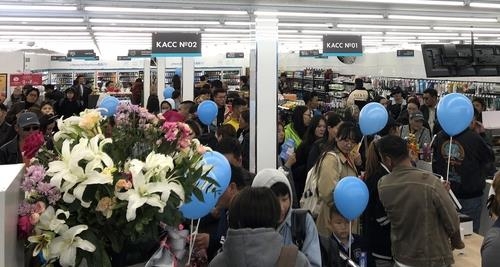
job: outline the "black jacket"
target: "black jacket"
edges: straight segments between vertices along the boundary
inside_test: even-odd
[[[84,106],[83,102],[81,100],[77,100],[71,101],[66,98],[62,99],[57,103],[56,108],[57,114],[61,115],[63,118],[67,118],[73,116],[73,115],[77,115],[85,109]]]
[[[442,129],[438,121],[437,116],[437,110],[436,108],[435,116],[434,125],[432,129],[429,128],[431,127],[425,126],[431,130],[431,135],[436,134],[443,130]],[[425,119],[425,125],[429,125],[428,121],[429,119],[429,113],[430,115],[429,107],[425,105],[420,106],[420,110],[422,113]]]
[[[9,110],[6,116],[6,119],[5,119],[9,124],[14,125],[15,125],[17,119],[16,115],[22,111],[25,110],[27,110],[32,107],[37,107],[39,106],[35,103],[31,103],[23,101],[13,104],[13,105]]]
[[[0,147],[8,142],[17,135],[16,134],[16,133],[13,126],[5,121],[4,123],[0,124]]]
[[[241,144],[242,150],[242,165],[244,169],[249,170],[249,156],[250,134],[249,129],[243,130],[244,129],[239,129],[237,133],[238,138]]]
[[[83,89],[82,87],[81,89],[79,84],[76,84],[71,87],[75,90],[75,95],[77,99],[82,101],[83,103],[84,108],[88,108],[89,98],[89,97],[92,93],[92,89],[85,85],[82,85]],[[82,93],[83,90],[83,95]]]
[[[451,154],[451,160],[449,178],[452,190],[457,197],[462,199],[473,198],[482,196],[485,185],[485,181],[483,173],[485,166],[495,160],[494,153],[481,136],[469,129],[453,137],[453,142]],[[450,138],[446,133],[442,131],[437,136],[433,146],[433,162],[432,166],[434,172],[446,177]]]
[[[359,265],[362,252],[366,253],[366,262],[368,267],[375,267],[375,264],[372,257],[371,257],[368,246],[365,239],[359,235],[353,234],[353,238],[351,246],[351,259]],[[344,248],[337,239],[332,235],[330,238],[337,243],[338,248],[339,252],[340,252],[347,256],[349,255],[349,251]],[[345,260],[340,264],[343,266],[349,266]]]
[[[19,148],[18,138],[17,137],[12,139],[12,140],[0,147],[0,165],[7,164],[12,164],[23,163],[23,160],[21,152]]]

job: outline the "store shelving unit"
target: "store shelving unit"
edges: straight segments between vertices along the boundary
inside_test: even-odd
[[[76,79],[77,76],[82,75],[86,78],[85,79],[86,84],[89,84],[95,86],[96,75],[95,71],[76,71],[78,72],[74,72],[74,76],[73,80]]]
[[[102,89],[108,81],[112,81],[115,83],[117,83],[117,72],[115,71],[104,71],[100,72],[97,72],[97,75],[96,86],[98,89]]]
[[[119,72],[118,73],[118,83],[122,84],[126,82],[133,83],[134,83],[137,78],[143,78],[143,72],[141,71],[121,71]]]
[[[63,71],[65,72],[51,72],[50,75],[50,83],[54,85],[56,89],[63,90],[68,87],[72,86],[73,84],[74,79],[73,72],[67,71]]]
[[[229,67],[225,68],[196,68],[194,74],[194,80],[195,84],[200,81],[200,76],[205,75],[209,81],[214,80],[220,80],[228,85],[228,89],[233,90],[239,89],[239,80],[241,73],[241,68],[236,68]]]
[[[166,86],[170,86],[172,85],[172,81],[173,77],[175,74],[175,69],[167,69],[165,72],[165,88]]]
[[[222,78],[221,81],[224,82],[228,85],[228,89],[232,90],[239,89],[240,75],[240,70],[223,70],[222,74]]]

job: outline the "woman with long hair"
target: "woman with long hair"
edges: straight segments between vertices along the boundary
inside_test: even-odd
[[[319,198],[322,202],[319,211],[317,222],[318,232],[323,235],[328,236],[330,232],[329,229],[329,212],[330,208],[333,204],[333,192],[339,180],[347,176],[358,176],[357,166],[362,165],[362,161],[361,156],[358,151],[353,148],[361,141],[361,134],[359,129],[353,122],[342,122],[339,126],[336,138],[319,158],[317,163],[313,170],[316,172],[318,180],[318,188]]]
[[[294,148],[297,148],[301,143],[305,135],[307,128],[311,121],[312,115],[312,111],[307,108],[309,107],[303,106],[297,106],[294,110],[292,116],[292,122],[285,126],[285,140],[290,139],[294,141]]]
[[[307,170],[309,171],[314,165],[326,146],[330,143],[335,141],[335,138],[337,134],[338,127],[342,121],[342,117],[335,112],[331,111],[326,114],[326,132],[323,138],[316,141],[314,143],[311,147],[309,154],[307,158]]]

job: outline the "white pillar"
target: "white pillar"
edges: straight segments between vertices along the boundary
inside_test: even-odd
[[[194,58],[190,57],[183,57],[182,60],[182,99],[183,101],[188,100],[194,100]]]
[[[144,59],[144,69],[143,88],[143,97],[142,104],[143,102],[143,107],[146,107],[148,98],[149,98],[150,92],[150,74],[151,76],[150,69],[150,58],[146,58],[148,59]]]
[[[164,99],[163,93],[165,86],[165,78],[166,62],[166,58],[157,58],[157,93],[160,104]]]
[[[278,19],[274,17],[257,17],[255,20],[256,24],[255,28],[256,48],[256,55],[255,88],[251,88],[251,99],[255,99],[256,109],[251,110],[251,123],[253,119],[255,122],[249,126],[255,130],[254,135],[250,134],[250,146],[255,148],[255,155],[250,154],[250,159],[255,158],[255,166],[250,165],[250,170],[256,172],[265,168],[276,168],[277,162],[277,78],[278,62],[277,58],[278,48]]]

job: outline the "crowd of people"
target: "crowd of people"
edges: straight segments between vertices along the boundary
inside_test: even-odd
[[[182,121],[189,125],[195,138],[223,154],[231,164],[231,181],[212,212],[202,219],[197,237],[193,242],[197,251],[205,251],[205,263],[214,266],[353,266],[450,266],[454,262],[452,250],[465,247],[460,235],[459,215],[447,191],[451,188],[462,206],[460,212],[472,218],[475,232],[479,232],[480,216],[485,178],[494,175],[493,167],[494,156],[481,123],[481,113],[484,109],[484,101],[474,99],[475,115],[470,127],[454,137],[451,144],[446,132],[441,131],[437,117],[438,92],[431,88],[423,92],[423,103],[415,96],[409,96],[399,87],[393,88],[389,97],[376,96],[362,88],[362,82],[356,81],[356,96],[350,100],[345,115],[332,111],[322,114],[318,108],[320,101],[315,93],[304,95],[305,106],[297,106],[289,118],[279,121],[277,127],[277,169],[264,169],[255,174],[249,172],[250,112],[247,100],[236,92],[227,91],[221,81],[208,82],[204,79],[196,86],[194,100],[180,99],[180,91],[176,89],[170,98],[155,104],[154,95],[146,105],[151,113],[161,113],[166,121]],[[48,143],[56,130],[56,118],[72,116],[89,107],[88,96],[93,92],[85,86],[84,77],[78,77],[73,86],[61,92],[48,85],[41,96],[39,90],[31,86],[16,89],[0,108],[0,164],[23,163],[21,150],[25,137],[34,132],[42,132]],[[364,181],[369,191],[369,204],[359,219],[349,222],[339,211],[332,197],[338,182],[345,176],[355,176]],[[373,136],[363,138],[358,125],[360,111],[367,102],[378,102],[386,106],[389,118],[385,128]],[[487,235],[482,249],[483,266],[499,266],[500,228],[498,219]],[[420,158],[409,151],[407,138],[413,134],[421,148],[428,146],[433,150],[433,172],[417,169],[414,163]],[[306,189],[306,180],[311,172],[317,177],[318,213],[310,213],[300,209],[299,200],[309,193]],[[202,125],[196,114],[198,104],[210,98],[218,106],[218,114],[212,125]],[[490,198],[489,207],[494,220],[500,213],[500,177],[492,184],[496,195]],[[138,88],[131,102],[142,106],[141,92]],[[449,176],[447,170],[448,155],[452,158]],[[443,182],[438,176],[449,177],[449,182]]]

